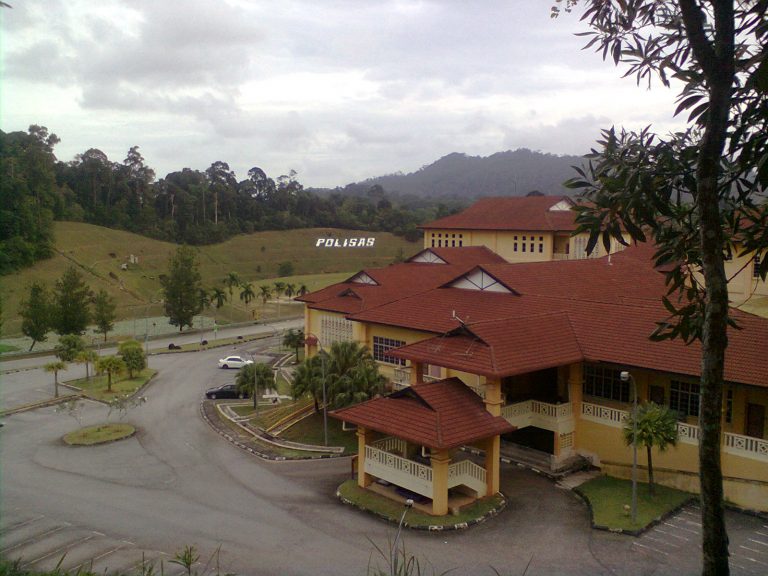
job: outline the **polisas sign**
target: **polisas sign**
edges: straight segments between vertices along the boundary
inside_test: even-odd
[[[368,238],[349,238],[345,239],[331,238],[318,238],[316,241],[316,247],[332,248],[361,247],[373,247],[375,244],[375,238],[372,237]]]

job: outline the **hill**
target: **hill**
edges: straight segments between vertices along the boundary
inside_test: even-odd
[[[19,334],[21,322],[17,314],[20,302],[26,296],[31,282],[41,281],[51,288],[69,265],[76,264],[93,291],[103,288],[116,298],[119,318],[142,318],[149,314],[162,314],[160,275],[166,272],[168,258],[176,249],[176,245],[123,231],[76,222],[55,222],[55,255],[26,269],[0,278],[3,302],[3,335]],[[242,280],[252,282],[257,286],[279,276],[278,268],[282,262],[291,262],[295,276],[288,281],[306,284],[310,290],[320,286],[324,280],[311,275],[334,273],[351,273],[365,267],[382,266],[391,262],[399,255],[410,255],[421,249],[421,242],[411,243],[391,234],[322,228],[264,232],[236,236],[222,243],[196,248],[204,287],[218,286],[229,272],[236,272]],[[325,248],[316,246],[317,238],[375,238],[374,246],[361,248]],[[244,310],[226,306],[219,313],[227,320],[243,320],[247,318]],[[129,263],[130,254],[138,258],[135,264]],[[241,306],[236,290],[234,296],[237,305]],[[340,281],[335,275],[330,281]]]
[[[471,156],[460,153],[449,154],[413,173],[380,176],[347,186],[345,190],[353,191],[357,189],[366,190],[377,184],[388,192],[425,197],[451,197],[474,198],[486,196],[522,196],[532,191],[537,191],[549,195],[570,194],[569,190],[561,186],[564,181],[574,176],[573,165],[580,165],[583,159],[578,156],[561,156],[522,149],[500,152],[487,157]]]

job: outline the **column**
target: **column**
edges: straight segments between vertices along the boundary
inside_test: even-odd
[[[503,402],[501,394],[501,383],[500,379],[495,379],[487,378],[485,386],[485,398],[484,400],[487,411],[495,416],[500,416],[502,404]]]
[[[577,446],[579,425],[581,413],[581,409],[583,394],[583,364],[580,362],[569,365],[569,372],[568,382],[569,390],[569,398],[572,408],[574,423],[574,436],[572,444],[573,449]]]
[[[448,467],[450,463],[450,456],[446,450],[432,451],[431,457],[433,498],[433,515],[441,516],[448,514]]]
[[[372,442],[373,438],[373,431],[358,426],[357,432],[358,442],[358,486],[362,488],[368,487],[373,481],[373,477],[365,472],[365,462],[366,446]]]
[[[500,491],[500,436],[497,435],[484,440],[485,462],[486,477],[487,487],[487,495],[494,495]]]
[[[412,361],[410,375],[410,383],[411,385],[423,382],[423,372],[424,364],[420,362]]]

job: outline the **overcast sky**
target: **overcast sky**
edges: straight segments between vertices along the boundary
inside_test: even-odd
[[[637,129],[648,124],[664,134],[675,127],[673,93],[657,85],[650,92],[593,53],[580,50],[586,41],[573,33],[585,30],[575,14],[550,19],[551,0],[418,1],[352,0],[130,0],[8,0],[13,9],[0,9],[2,53],[0,127],[5,131],[26,130],[31,123],[45,125],[62,139],[56,150],[58,159],[68,161],[89,148],[99,148],[118,163],[135,144],[159,176],[187,167],[203,170],[216,160],[226,161],[242,180],[250,167],[259,166],[273,178],[294,169],[305,186],[334,186],[398,171],[411,172],[453,151],[482,156],[520,147],[560,154],[585,154],[603,128],[615,124]]]

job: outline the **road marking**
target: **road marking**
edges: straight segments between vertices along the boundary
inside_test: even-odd
[[[10,547],[0,550],[3,554],[7,553],[7,552],[26,545],[26,544],[37,541],[41,538],[49,535],[64,529],[67,526],[58,526],[36,535],[28,539],[14,545]]]
[[[83,562],[77,566],[73,568],[70,572],[74,574],[78,574],[83,567],[87,565],[93,566],[94,563],[99,560],[123,548],[123,546],[118,546],[110,550]]]
[[[749,541],[768,547],[768,543],[763,541],[757,540],[750,538]]]
[[[638,542],[636,542],[632,543],[636,546],[650,550],[654,552],[664,554],[662,555],[668,556],[668,553],[664,551],[660,550],[658,550],[650,546],[646,546]]]
[[[698,535],[701,534],[697,531],[686,528],[682,526],[678,526],[674,524],[668,522],[664,522],[664,524],[669,526],[678,530],[682,530],[694,534]]]
[[[661,529],[657,527],[653,529],[655,530],[654,531],[673,537],[687,542],[690,541],[689,539],[679,535]]]
[[[763,565],[768,566],[768,563],[746,556],[743,557],[749,560]],[[748,547],[741,545],[740,548],[751,551],[751,552],[760,553],[760,551],[752,549]]]
[[[43,515],[41,515],[36,517],[23,521],[18,522],[0,529],[0,534],[4,534],[6,532],[10,530],[14,530],[21,527],[25,526],[33,522],[38,521],[46,517]]]
[[[643,538],[643,540],[650,540],[656,542],[658,542],[667,546],[670,546],[674,548],[679,548],[680,546],[681,545],[671,543],[666,540],[655,538],[646,534]]]
[[[59,553],[63,550],[67,550],[73,547],[88,541],[94,537],[92,534],[80,539],[61,546],[54,550],[32,560],[24,563],[22,566],[24,568],[30,566],[55,554]]]

